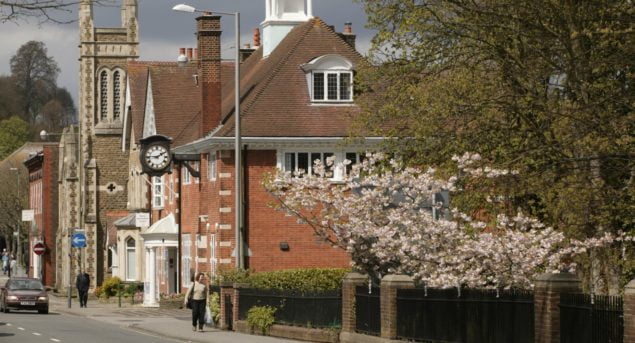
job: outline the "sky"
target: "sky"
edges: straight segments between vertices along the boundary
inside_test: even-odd
[[[252,29],[259,26],[265,16],[265,0],[138,0],[139,6],[140,44],[140,60],[165,61],[176,61],[179,47],[196,47],[195,35],[195,14],[171,11],[174,4],[185,3],[199,9],[241,13],[241,44],[252,43]],[[27,21],[22,20],[17,23],[0,23],[0,75],[10,75],[10,60],[22,44],[32,40],[43,41],[48,49],[48,53],[58,64],[61,70],[57,85],[66,88],[74,98],[77,107],[78,87],[78,47],[79,42],[78,23],[63,24],[47,23],[40,25],[35,20]],[[363,54],[367,52],[373,32],[365,28],[366,18],[362,5],[352,0],[313,0],[313,13],[330,25],[334,25],[338,32],[342,31],[344,22],[353,22],[353,30],[357,37],[357,48]],[[111,6],[94,6],[95,27],[120,27],[120,0],[110,0]],[[233,17],[222,18],[222,50],[223,58],[233,58],[234,26]],[[77,17],[76,8],[72,13],[61,13],[56,16],[60,19]]]

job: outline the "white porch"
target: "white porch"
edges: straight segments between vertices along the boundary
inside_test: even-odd
[[[178,249],[178,227],[175,222],[174,215],[170,214],[156,222],[141,234],[144,240],[144,244],[146,271],[144,287],[144,307],[159,307],[160,286],[163,285],[166,293],[175,292],[171,289],[176,286],[176,275],[178,275],[178,264],[174,262]]]

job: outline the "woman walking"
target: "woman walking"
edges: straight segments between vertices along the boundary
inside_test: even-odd
[[[194,281],[188,290],[185,297],[185,306],[188,307],[188,302],[190,305],[189,307],[192,311],[192,319],[193,331],[197,331],[197,322],[198,324],[198,331],[202,332],[205,319],[206,304],[208,291],[207,280],[203,273],[198,273]]]

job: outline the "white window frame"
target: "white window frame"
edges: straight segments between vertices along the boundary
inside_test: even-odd
[[[165,192],[164,191],[165,188],[163,182],[163,176],[156,176],[152,178],[152,205],[154,209],[160,209],[164,208],[165,204],[164,197]]]
[[[192,163],[192,167],[195,171],[199,172],[199,177],[195,177],[194,179],[194,183],[199,183],[200,177],[200,169],[201,171],[200,165],[200,161],[195,161]]]
[[[186,185],[191,184],[191,175],[189,171],[184,164],[181,167],[181,171],[183,183],[181,184]]]
[[[125,267],[126,265],[125,277],[127,281],[135,281],[137,276],[136,270],[137,262],[138,264],[136,251],[138,246],[136,246],[137,242],[133,237],[128,237],[125,241],[125,249],[126,253],[125,256],[126,262]],[[130,270],[130,255],[131,251],[134,256],[134,263],[133,270]],[[129,241],[134,241],[134,246],[129,246]]]
[[[311,72],[312,101],[317,103],[320,102],[327,102],[348,103],[353,102],[353,75],[352,71],[347,70],[343,71],[339,70],[315,70]],[[315,99],[316,92],[315,85],[315,73],[319,73],[323,74],[323,99]],[[349,75],[350,82],[348,89],[349,99],[341,99],[341,89],[342,75]],[[328,88],[329,85],[328,78],[329,75],[336,75],[336,99],[329,99]]]
[[[216,234],[210,234],[210,253],[211,259],[210,257],[211,272],[212,276],[215,276],[217,271],[217,261],[218,261],[216,256],[217,252],[216,243],[217,245],[216,238]]]
[[[313,148],[309,149],[305,148],[290,148],[277,151],[277,168],[285,172],[291,170],[287,170],[286,157],[288,153],[296,153],[296,159],[295,170],[298,170],[297,155],[299,153],[309,153],[309,158],[311,153],[333,153],[334,159],[334,164],[332,170],[333,174],[330,180],[336,182],[342,181],[346,173],[346,169],[342,163],[346,158],[346,154],[356,154],[357,163],[359,163],[364,153],[357,152],[353,149],[342,150],[325,148]],[[313,161],[309,159],[310,166],[312,169]]]
[[[169,179],[169,190],[168,188],[169,196],[169,204],[173,204],[174,200],[174,174],[170,174]]]
[[[217,177],[217,156],[216,151],[215,151],[208,153],[208,180],[213,181],[215,181]]]

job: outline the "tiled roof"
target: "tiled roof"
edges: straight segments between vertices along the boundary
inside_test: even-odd
[[[305,73],[300,66],[318,57],[329,54],[335,54],[345,57],[356,65],[363,57],[343,40],[318,17],[294,28],[267,58],[262,59],[262,47],[254,52],[241,66],[241,114],[242,124],[241,131],[243,136],[258,137],[338,137],[347,136],[354,115],[360,110],[355,106],[342,106],[312,105]],[[223,126],[215,135],[229,137],[234,135],[234,102],[232,77],[223,76],[224,82],[222,90],[222,100]],[[222,73],[230,72],[233,77],[233,70],[224,67]]]
[[[136,140],[141,139],[142,135],[148,79],[148,74],[151,79],[154,104],[156,132],[173,138],[173,144],[179,145],[189,142],[198,138],[200,134],[200,90],[193,75],[197,74],[197,68],[195,64],[189,64],[185,66],[180,66],[172,62],[133,62],[128,65],[131,88],[132,114],[132,121]]]

